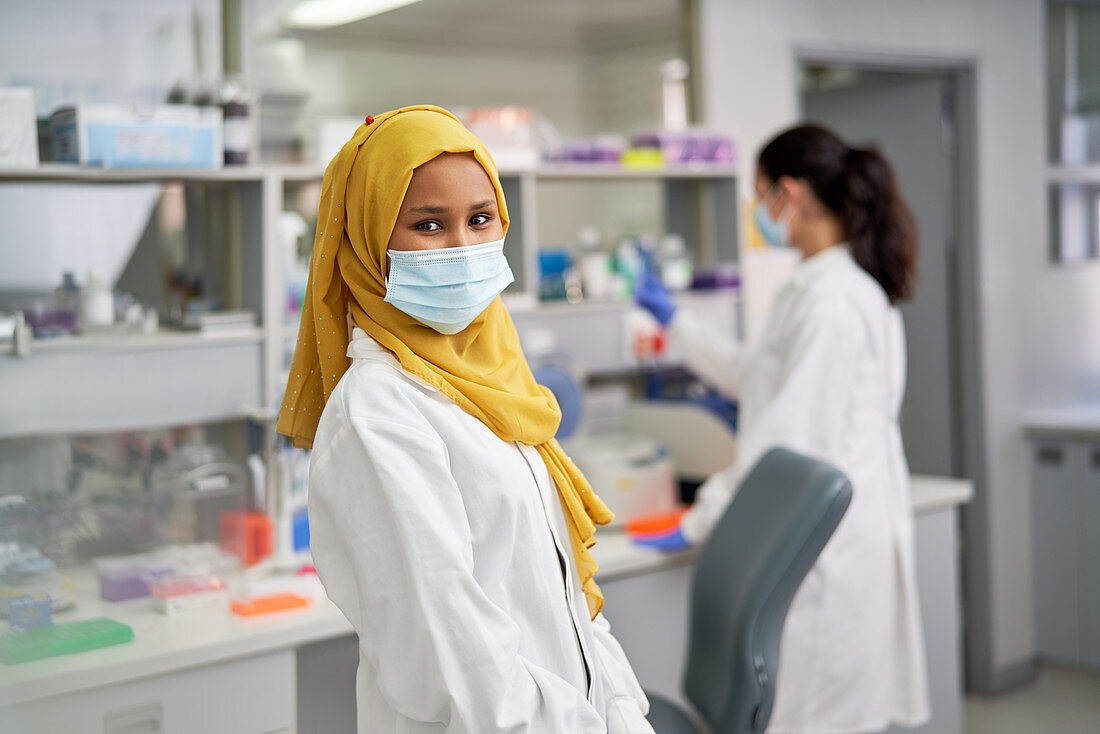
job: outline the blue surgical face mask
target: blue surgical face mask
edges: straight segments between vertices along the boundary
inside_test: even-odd
[[[386,284],[387,292],[384,300],[421,323],[443,334],[455,334],[469,326],[515,278],[503,253],[503,239],[493,242],[469,246],[413,251],[388,250],[389,272]]]
[[[755,206],[754,215],[755,222],[760,233],[769,244],[775,247],[787,247],[789,243],[789,233],[788,222],[772,218],[764,201],[760,200]]]

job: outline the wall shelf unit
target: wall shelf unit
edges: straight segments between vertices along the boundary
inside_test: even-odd
[[[265,424],[269,444],[275,439],[271,422],[280,400],[286,373],[285,352],[298,330],[285,322],[285,276],[277,223],[291,187],[320,182],[324,170],[314,165],[253,166],[215,170],[94,169],[46,163],[36,168],[0,169],[0,185],[160,183],[203,187],[225,212],[224,256],[225,307],[249,309],[258,315],[258,327],[227,339],[166,330],[142,336],[95,335],[36,341],[28,357],[0,354],[0,381],[21,387],[0,396],[0,437],[105,430],[121,430],[248,418]],[[506,248],[518,282],[508,291],[520,330],[549,329],[558,335],[561,348],[585,356],[586,368],[599,373],[638,369],[623,335],[630,306],[625,302],[586,302],[578,304],[537,304],[539,227],[537,214],[540,185],[567,185],[572,182],[612,183],[642,181],[660,185],[666,230],[684,235],[697,263],[707,266],[737,260],[738,225],[737,180],[733,167],[722,165],[671,166],[658,170],[635,170],[596,164],[546,164],[533,169],[500,173],[513,217]],[[685,307],[706,313],[740,334],[739,299],[731,292],[683,294]]]
[[[0,437],[151,428],[239,419],[264,419],[274,398],[273,373],[278,364],[280,333],[273,335],[282,304],[278,296],[281,279],[274,221],[282,206],[283,168],[256,166],[210,170],[172,169],[100,169],[45,163],[35,168],[0,168],[0,185],[33,186],[53,184],[104,185],[138,183],[180,184],[203,188],[225,214],[217,244],[224,278],[224,307],[248,309],[256,313],[260,325],[221,335],[163,329],[153,334],[100,333],[33,341],[28,355],[0,354],[0,381],[20,387],[0,395]],[[285,167],[289,176],[299,175],[296,167]]]

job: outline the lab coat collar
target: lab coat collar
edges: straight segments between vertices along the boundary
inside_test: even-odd
[[[792,276],[792,283],[798,287],[802,287],[818,277],[822,274],[847,265],[851,264],[852,260],[851,252],[847,243],[841,243],[821,251],[809,258],[800,261]]]
[[[352,332],[352,338],[346,353],[349,358],[378,361],[389,365],[398,371],[406,378],[423,388],[434,392],[439,390],[435,386],[431,385],[422,379],[405,370],[394,355],[380,345],[361,328],[355,327]]]

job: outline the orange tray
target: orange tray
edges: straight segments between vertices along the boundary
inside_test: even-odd
[[[285,593],[232,601],[231,610],[237,615],[247,617],[309,606],[313,602],[309,599],[292,593]]]
[[[626,528],[629,534],[639,536],[659,535],[674,529],[679,525],[682,515],[686,512],[686,508],[670,512],[638,517],[626,522]]]

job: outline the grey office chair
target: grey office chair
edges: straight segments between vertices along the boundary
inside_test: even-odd
[[[782,448],[769,451],[745,478],[708,542],[701,549],[693,582],[689,650],[683,686],[685,694],[715,734],[758,734],[764,731],[773,707],[781,630],[793,596],[843,516],[851,500],[851,487],[845,475],[830,466]],[[649,720],[658,734],[702,734],[692,721],[676,704],[651,693]]]

